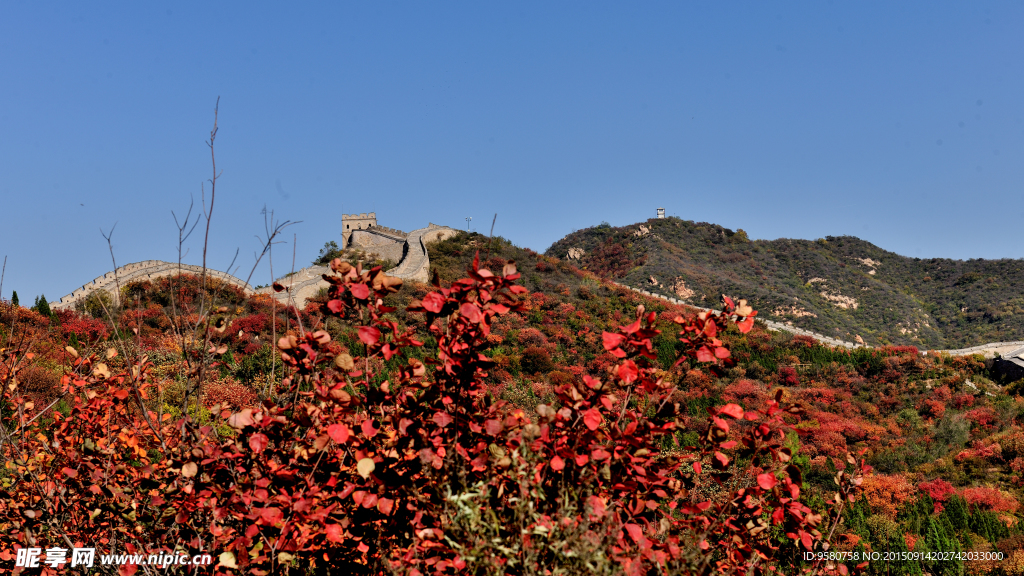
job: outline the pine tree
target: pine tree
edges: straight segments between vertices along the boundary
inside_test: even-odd
[[[12,296],[11,302],[13,306],[19,306],[19,299],[16,291],[13,291]]]
[[[36,299],[36,303],[34,307],[39,313],[47,317],[52,316],[52,312],[44,295],[42,295]]]

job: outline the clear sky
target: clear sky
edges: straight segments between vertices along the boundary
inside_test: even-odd
[[[219,95],[218,184],[207,255],[210,267],[225,270],[239,249],[237,276],[248,276],[263,228],[264,205],[281,220],[300,221],[274,251],[275,273],[290,269],[295,235],[296,267],[307,266],[327,240],[339,239],[341,213],[377,211],[379,223],[408,231],[435,222],[487,232],[497,212],[496,233],[540,252],[570,231],[601,223],[624,225],[653,217],[658,206],[679,217],[745,229],[752,238],[815,238],[849,233],[909,257],[1024,258],[1024,161],[1024,4],[1011,2],[338,2],[310,3],[224,2],[10,2],[0,3],[0,257],[8,256],[2,296],[16,289],[23,304],[43,292],[51,302],[113,267],[101,232],[112,229],[116,263],[177,259],[177,232],[171,212],[182,216],[212,172],[207,141]],[[201,262],[200,231],[187,244],[186,263]],[[252,284],[268,283],[269,271],[262,269]]]

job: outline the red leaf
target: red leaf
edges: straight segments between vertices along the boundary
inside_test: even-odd
[[[373,420],[367,419],[362,422],[360,426],[363,434],[367,438],[372,438],[377,432],[373,425]]]
[[[556,455],[550,461],[551,468],[555,471],[559,471],[563,470],[565,465],[563,459]]]
[[[698,462],[694,462],[693,465],[694,472],[698,475],[702,473],[702,465]]]
[[[591,452],[591,457],[596,461],[607,459],[611,457],[610,453],[601,448],[597,448]]]
[[[591,519],[596,520],[605,516],[607,509],[604,499],[594,495],[590,495],[586,500],[587,504],[590,508],[590,513]]]
[[[350,291],[357,299],[367,299],[370,293],[368,287],[364,284],[353,284],[348,287]]]
[[[440,313],[445,303],[445,299],[439,292],[432,292],[422,299],[422,304],[424,309],[433,313]]]
[[[713,463],[716,468],[722,468],[726,467],[729,463],[729,458],[724,454],[720,452],[715,452],[713,457],[714,461]]]
[[[342,530],[341,526],[334,524],[329,524],[325,526],[325,533],[327,540],[336,543],[341,543],[344,539]]]
[[[730,350],[724,347],[716,347],[714,353],[717,358],[722,359],[728,358],[731,354]]]
[[[587,428],[594,432],[599,427],[603,420],[601,413],[597,410],[592,408],[584,413],[583,421]]]
[[[625,339],[622,335],[608,332],[603,332],[602,335],[603,344],[606,350],[612,350],[620,346]]]
[[[811,550],[813,545],[811,535],[807,532],[802,530],[798,533],[800,534],[800,540],[803,545],[807,550]]]
[[[705,335],[710,338],[714,338],[717,333],[717,326],[715,323],[713,318],[708,318],[703,329]]]
[[[650,542],[643,534],[642,528],[636,524],[626,524],[625,527],[630,536],[642,550],[650,547]]]
[[[278,522],[283,518],[283,514],[281,510],[277,508],[273,507],[269,507],[261,510],[260,514],[262,519],[269,524],[273,525]]]
[[[377,328],[368,326],[359,326],[358,333],[359,339],[368,346],[375,344],[379,341],[380,336],[380,332]]]
[[[344,307],[341,301],[336,299],[328,302],[327,306],[330,311],[335,314],[341,314],[344,309]]]
[[[379,500],[377,495],[372,493],[367,493],[364,497],[361,502],[361,506],[365,508],[371,508],[377,505]]]
[[[630,383],[636,380],[638,376],[638,369],[635,363],[631,360],[628,360],[619,365],[618,370],[618,376],[620,380],[626,383]]]
[[[777,480],[774,474],[768,473],[758,474],[757,479],[758,485],[765,490],[770,490],[777,485]]]
[[[394,502],[393,500],[385,498],[381,498],[378,500],[377,507],[378,511],[385,515],[390,515],[393,508]]]
[[[261,433],[256,433],[249,437],[248,444],[251,450],[255,453],[259,453],[263,451],[268,444],[268,437]]]
[[[350,434],[350,430],[346,425],[338,423],[328,426],[328,433],[332,440],[339,443],[346,443]]]
[[[487,434],[494,436],[500,433],[503,428],[503,423],[499,420],[490,419],[485,421],[484,427]]]
[[[627,326],[621,327],[622,331],[628,334],[632,334],[636,332],[640,329],[640,320],[638,319],[631,324]]]
[[[69,468],[66,467],[62,469],[62,472],[66,475],[71,478],[76,478],[78,474],[76,470]]]
[[[754,317],[749,317],[744,320],[736,324],[741,333],[748,333],[752,328],[754,324]]]
[[[447,412],[441,411],[437,411],[432,418],[432,419],[439,427],[443,428],[450,424],[453,420],[451,416]]]
[[[714,356],[710,350],[705,346],[700,347],[696,353],[698,361],[703,362],[710,362],[714,360]]]
[[[586,465],[589,461],[589,456],[585,454],[580,454],[575,457],[575,461],[578,466],[582,466]]]
[[[482,315],[480,310],[475,304],[467,302],[462,304],[460,307],[460,314],[472,323],[479,323],[482,318]]]
[[[734,403],[729,403],[723,407],[718,410],[718,414],[724,414],[731,417],[735,419],[742,419],[744,415],[743,409],[738,405]]]

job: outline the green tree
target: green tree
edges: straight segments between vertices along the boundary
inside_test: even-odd
[[[36,310],[38,312],[42,315],[49,317],[52,316],[52,312],[44,295],[42,295],[36,298],[32,309]]]
[[[16,291],[13,291],[12,295],[11,304],[15,306],[19,306],[19,299]]]
[[[325,243],[324,247],[320,251],[318,258],[312,262],[313,265],[328,265],[333,259],[341,256],[341,251],[336,242],[332,240]]]

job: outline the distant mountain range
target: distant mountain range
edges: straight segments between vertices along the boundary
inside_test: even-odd
[[[953,348],[986,342],[1024,340],[1024,260],[983,260],[919,259],[894,254],[853,236],[829,237],[812,241],[792,239],[750,240],[742,230],[735,231],[713,224],[664,217],[618,228],[606,224],[574,232],[550,246],[546,253],[627,285],[671,296],[699,305],[715,306],[723,293],[750,301],[761,317],[794,325],[848,341],[861,341],[870,345],[898,344],[930,349]]]

